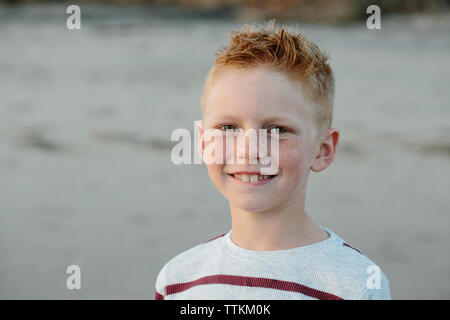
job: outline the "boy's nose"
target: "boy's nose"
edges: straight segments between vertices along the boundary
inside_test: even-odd
[[[248,132],[245,134],[241,134],[237,136],[236,147],[236,157],[239,163],[245,162],[251,164],[257,164],[259,160],[258,149],[258,143],[256,135],[251,132],[249,134]]]

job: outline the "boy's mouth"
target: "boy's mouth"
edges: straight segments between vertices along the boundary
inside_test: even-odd
[[[233,178],[241,182],[248,184],[257,185],[264,184],[268,182],[272,179],[278,175],[262,175],[257,172],[238,172],[236,173],[229,173],[228,175]]]

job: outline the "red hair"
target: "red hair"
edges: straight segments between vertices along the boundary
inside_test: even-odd
[[[261,66],[270,68],[285,74],[295,81],[300,81],[304,89],[305,98],[312,104],[315,112],[315,117],[320,133],[331,127],[333,114],[334,82],[333,72],[328,62],[328,56],[322,52],[317,45],[310,41],[301,33],[296,34],[289,32],[284,25],[275,30],[273,19],[267,28],[261,27],[257,28],[247,25],[240,29],[232,31],[230,35],[229,43],[216,53],[216,58],[206,78],[201,101],[203,111],[205,107],[205,94],[214,83],[219,73],[225,69],[235,68],[242,69],[249,69]]]

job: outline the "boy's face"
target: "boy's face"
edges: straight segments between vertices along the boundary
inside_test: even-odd
[[[225,71],[219,75],[215,83],[210,89],[205,100],[205,108],[203,112],[203,128],[200,128],[200,140],[207,129],[220,129],[225,133],[225,129],[231,130],[238,129],[246,130],[251,128],[255,130],[278,127],[279,133],[279,143],[278,172],[268,180],[253,182],[235,175],[260,171],[261,164],[249,164],[248,138],[243,135],[238,135],[233,152],[236,160],[238,157],[245,158],[245,164],[237,164],[235,160],[232,164],[207,164],[209,176],[216,187],[230,202],[234,206],[250,212],[260,212],[280,209],[296,201],[304,200],[308,175],[320,149],[317,128],[311,108],[306,102],[301,84],[288,79],[283,73],[260,67],[258,68],[241,70],[234,69]],[[200,151],[204,157],[205,147],[214,142],[205,142],[199,141]],[[267,146],[270,154],[270,145]]]

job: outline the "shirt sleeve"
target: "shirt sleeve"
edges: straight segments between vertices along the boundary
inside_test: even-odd
[[[378,287],[371,288],[367,288],[365,292],[361,295],[360,300],[391,300],[391,296],[390,292],[389,281],[386,276],[382,273],[381,272],[381,277],[380,286]]]
[[[164,300],[165,296],[165,285],[166,281],[165,276],[165,267],[163,267],[159,273],[156,280],[155,289],[155,295],[154,300]]]

